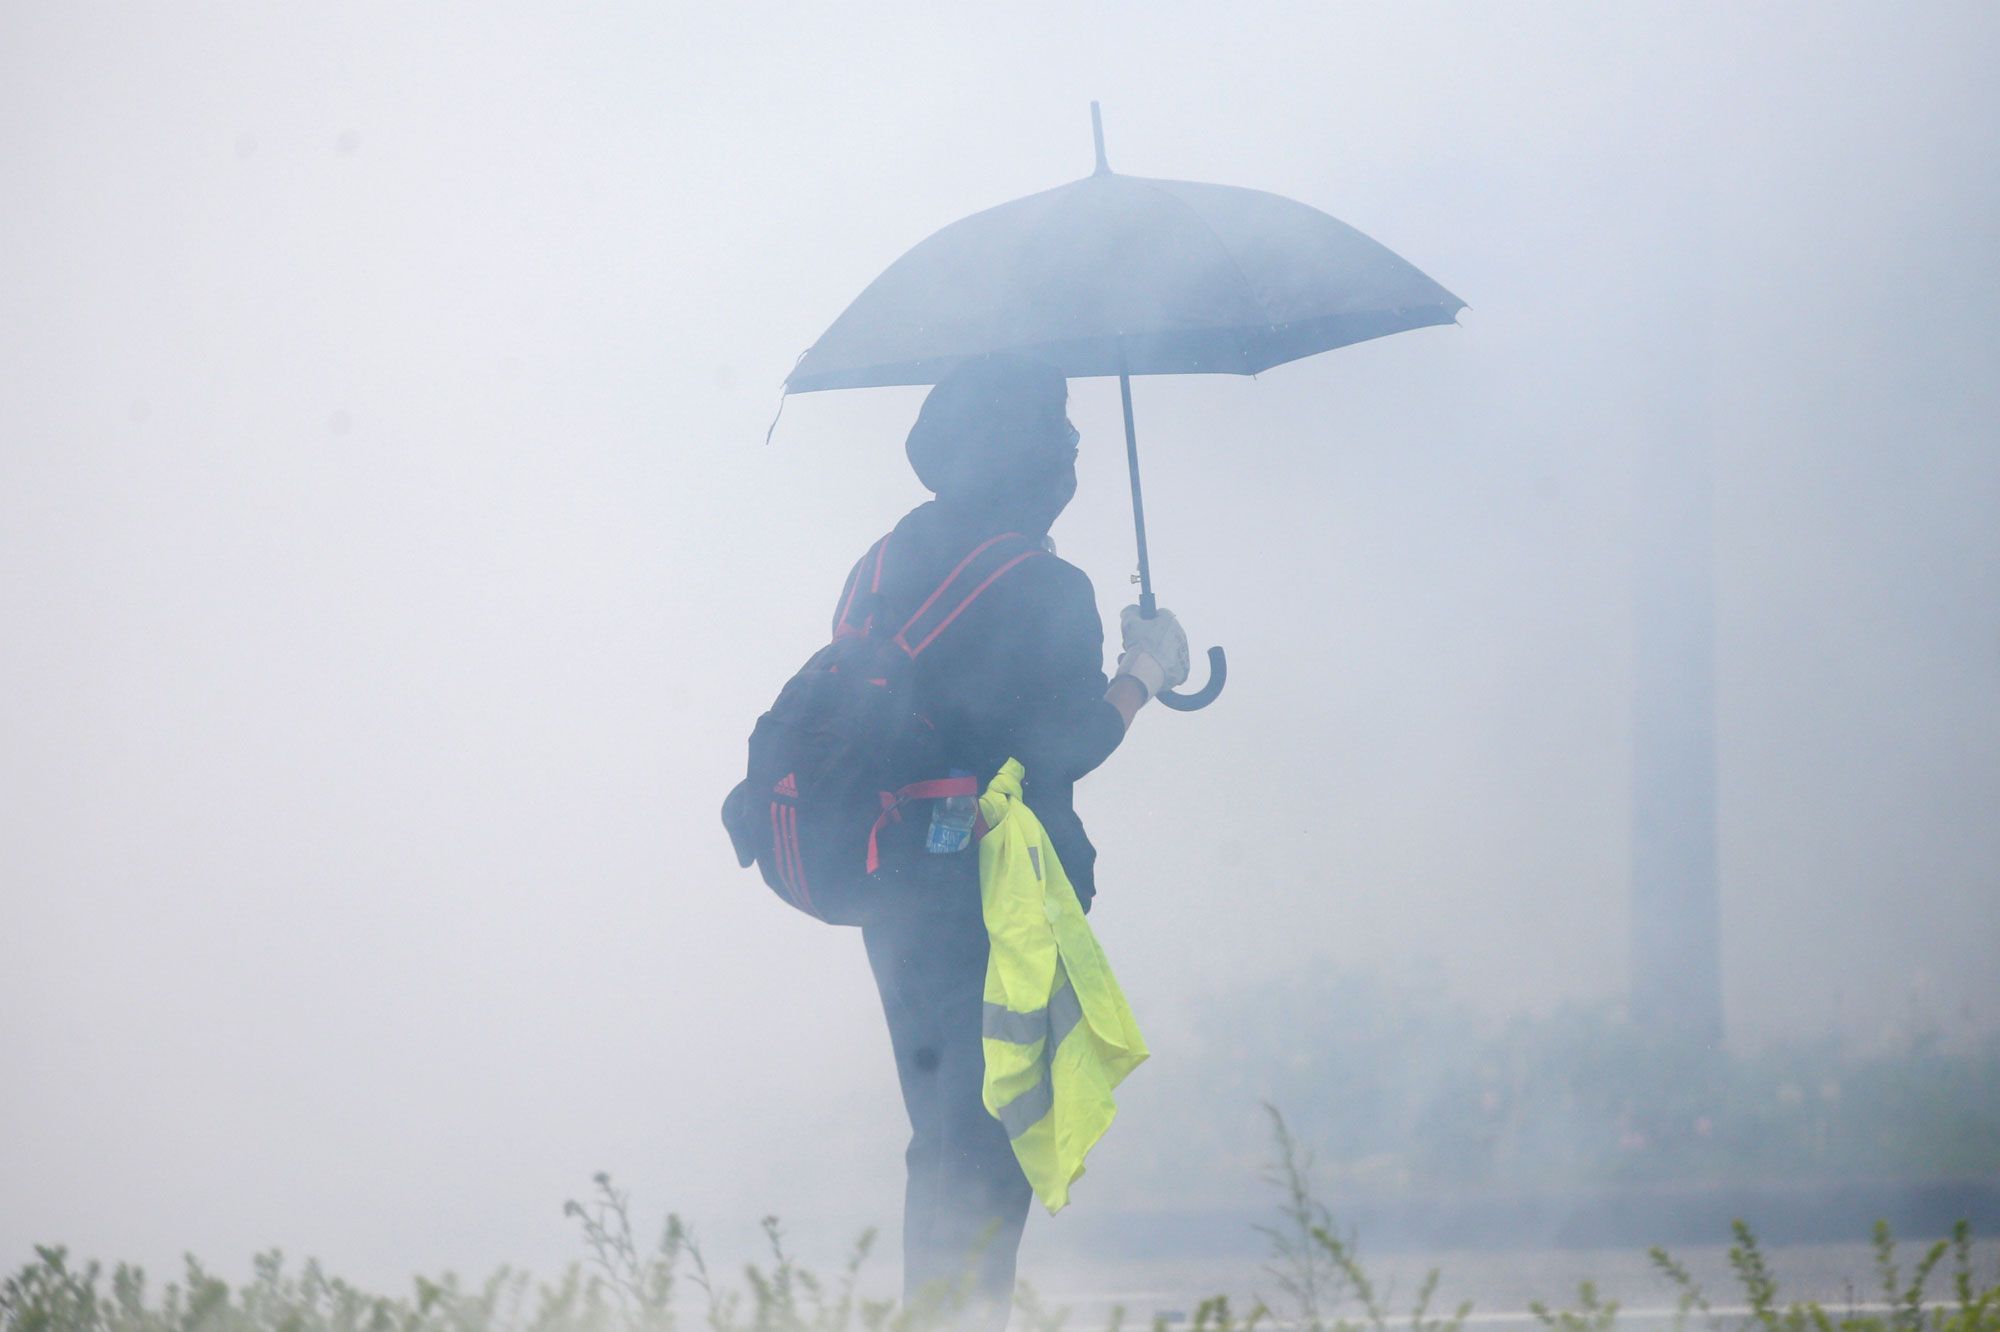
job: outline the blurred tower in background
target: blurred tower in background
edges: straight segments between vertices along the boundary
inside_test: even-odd
[[[1666,307],[1652,312],[1655,393],[1638,463],[1635,515],[1635,658],[1633,732],[1630,1012],[1635,1022],[1715,1043],[1722,1038],[1716,790],[1712,544],[1712,329],[1704,266],[1693,262],[1680,270],[1695,276]],[[1699,220],[1680,240],[1704,231]]]

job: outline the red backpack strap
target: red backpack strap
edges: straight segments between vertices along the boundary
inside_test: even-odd
[[[864,555],[851,572],[843,593],[833,632],[834,639],[866,634],[872,625],[874,598],[879,596],[888,536],[884,536]],[[861,604],[865,614],[857,624],[851,618],[861,600],[864,581],[868,600]]]
[[[894,641],[914,660],[989,587],[1016,566],[1042,553],[1041,547],[1020,533],[1008,532],[988,539],[966,555],[900,630]]]
[[[881,860],[878,835],[890,821],[900,821],[902,806],[908,801],[963,796],[978,797],[980,782],[975,776],[963,776],[928,780],[911,783],[892,793],[880,792],[882,811],[870,829],[865,862],[867,873],[873,875],[880,869]],[[975,834],[983,839],[987,829],[982,816],[976,816]]]

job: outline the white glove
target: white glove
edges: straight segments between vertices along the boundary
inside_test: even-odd
[[[1187,680],[1189,673],[1189,650],[1186,636],[1172,612],[1160,608],[1151,619],[1142,616],[1139,605],[1130,605],[1121,612],[1121,631],[1124,650],[1118,661],[1117,674],[1137,679],[1146,689],[1149,699],[1164,690],[1176,688]]]

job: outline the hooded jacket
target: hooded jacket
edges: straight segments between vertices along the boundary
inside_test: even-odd
[[[1090,580],[1080,569],[1050,554],[1025,560],[994,582],[917,661],[914,685],[920,711],[937,727],[949,764],[989,780],[1009,758],[1018,759],[1027,773],[1023,799],[1043,823],[1085,910],[1094,896],[1094,849],[1073,806],[1074,784],[1104,761],[1126,733],[1120,713],[1103,698],[1109,683],[1103,669],[1103,630]],[[883,559],[882,598],[891,618],[912,612],[970,551],[992,536],[1015,529],[1003,518],[933,499],[908,513],[890,534]]]

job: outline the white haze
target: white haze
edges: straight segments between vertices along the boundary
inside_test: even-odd
[[[1274,189],[1360,226],[1471,302],[1460,328],[1409,333],[1241,379],[1142,379],[1135,386],[1158,584],[1198,641],[1231,649],[1230,691],[1202,715],[1149,714],[1079,798],[1102,852],[1097,926],[1156,1045],[1208,997],[1268,967],[1426,968],[1491,1013],[1622,994],[1626,969],[1635,459],[1698,396],[1712,430],[1724,980],[1731,1040],[1871,1027],[1917,1003],[1955,1023],[2000,1023],[2000,393],[1993,322],[2000,294],[2000,15],[1989,5],[760,6],[36,5],[0,9],[0,1265],[45,1239],[166,1268],[185,1249],[227,1265],[271,1244],[385,1284],[418,1269],[567,1262],[576,1244],[558,1208],[601,1168],[733,1241],[765,1210],[835,1236],[897,1216],[904,1121],[860,941],[787,914],[730,857],[715,814],[753,717],[817,639],[845,564],[920,495],[900,453],[919,390],[805,396],[762,441],[791,360],[898,253],[950,219],[1089,170],[1088,100],[1102,98],[1115,169]],[[1084,487],[1055,533],[1114,621],[1133,559],[1114,385],[1077,382]],[[1106,1209],[1139,1187],[1112,1134],[1079,1198]]]

